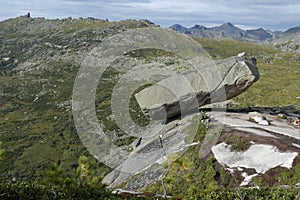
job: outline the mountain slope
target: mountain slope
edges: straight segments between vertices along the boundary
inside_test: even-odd
[[[182,33],[190,35],[197,36],[203,38],[217,38],[230,39],[255,43],[270,45],[272,45],[284,51],[287,51],[299,53],[300,51],[300,27],[291,28],[284,32],[266,30],[262,28],[247,30],[243,30],[237,27],[230,23],[226,23],[222,25],[209,28],[200,25],[196,25],[190,28],[187,28],[177,24],[170,27]]]
[[[243,30],[237,27],[230,23],[226,23],[219,26],[211,27],[213,28],[208,28],[204,26],[198,25],[193,26],[195,27],[187,28],[177,24],[170,27],[182,33],[197,36],[199,36],[203,38],[224,38],[237,40],[242,41],[247,41],[251,42],[260,43],[268,39],[272,38],[276,34],[270,31],[267,31],[261,28],[252,30]]]
[[[300,27],[296,27],[289,29],[281,34],[280,37],[277,38],[271,41],[270,42],[278,48],[282,50],[291,52],[300,53]]]
[[[0,69],[0,91],[1,95],[0,102],[0,139],[3,143],[2,147],[5,151],[4,159],[0,164],[0,179],[10,181],[14,178],[18,181],[25,180],[41,180],[51,163],[55,163],[71,177],[75,177],[78,164],[78,158],[82,155],[89,155],[79,138],[75,128],[72,116],[72,107],[71,103],[74,80],[78,70],[85,56],[106,37],[133,28],[152,26],[151,22],[143,21],[126,20],[121,22],[108,22],[104,20],[88,19],[75,19],[51,20],[40,18],[17,17],[0,23],[1,56]],[[99,174],[108,169],[99,163],[96,168],[100,170]],[[89,160],[95,160],[93,157],[89,156]],[[110,78],[115,74],[109,74]],[[100,91],[99,96],[104,95]]]

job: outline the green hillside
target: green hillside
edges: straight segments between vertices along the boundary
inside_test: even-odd
[[[271,46],[266,46],[230,40],[225,40],[203,39],[195,38],[210,54],[213,58],[218,59],[236,55],[241,52],[245,52],[245,56],[250,58],[253,57],[257,58],[257,64],[260,74],[260,80],[256,83],[247,91],[234,99],[232,103],[234,108],[241,107],[252,107],[256,106],[263,107],[276,107],[290,104],[295,105],[299,110],[300,106],[300,99],[299,101],[300,91],[299,87],[300,81],[300,54],[285,53]]]

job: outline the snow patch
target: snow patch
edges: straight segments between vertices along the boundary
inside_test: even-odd
[[[242,174],[242,175],[244,178],[243,182],[239,185],[241,186],[246,186],[251,182],[253,177],[257,176],[258,174],[249,175],[245,172],[243,173]]]
[[[293,161],[298,154],[299,153],[293,152],[281,152],[275,147],[270,145],[258,144],[251,145],[247,151],[241,152],[231,152],[229,145],[223,142],[219,144],[212,147],[212,151],[215,157],[219,163],[224,164],[231,168],[235,167],[254,168],[257,173],[264,173],[270,169],[279,166],[288,168],[292,168]]]

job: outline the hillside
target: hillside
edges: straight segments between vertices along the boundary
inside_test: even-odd
[[[261,43],[269,39],[276,37],[279,34],[262,28],[250,30],[245,30],[241,29],[230,23],[225,23],[221,25],[209,28],[200,25],[196,25],[190,28],[187,28],[177,24],[169,27],[172,28],[182,33],[191,35],[195,36],[199,36],[203,38],[215,38],[232,39],[240,41],[244,41],[257,43]]]
[[[126,31],[146,27],[158,27],[148,20],[126,20],[118,22],[89,18],[85,19],[76,19],[50,20],[42,18],[19,17],[0,22],[0,56],[0,134],[1,148],[5,152],[3,158],[0,162],[0,178],[2,182],[47,182],[54,183],[48,180],[51,173],[57,172],[57,177],[62,176],[64,185],[69,181],[87,181],[99,184],[103,177],[112,169],[101,163],[90,154],[79,137],[75,127],[72,110],[72,97],[75,78],[86,57],[108,38]],[[208,52],[212,59],[221,59],[236,55],[241,52],[245,52],[245,57],[256,57],[260,74],[260,80],[244,93],[229,102],[228,108],[235,110],[256,107],[270,109],[275,109],[285,105],[294,105],[296,109],[295,113],[299,113],[300,105],[299,95],[300,75],[300,55],[295,53],[286,53],[269,46],[231,40],[192,37]],[[147,48],[126,52],[114,63],[107,68],[100,79],[96,90],[95,106],[97,119],[113,144],[124,149],[130,153],[130,145],[138,137],[127,136],[123,130],[118,127],[111,106],[112,93],[118,81],[126,71],[142,66],[151,69],[155,67],[182,72],[186,67],[183,59],[174,53],[160,49]],[[170,172],[167,177],[168,190],[179,196],[187,187],[180,188],[182,183],[187,183],[191,184],[198,175],[212,182],[210,189],[215,189],[219,187],[230,188],[235,186],[234,181],[242,182],[241,176],[236,176],[237,180],[229,179],[223,186],[221,179],[228,175],[213,157],[200,164],[194,152],[199,152],[199,147],[195,146],[190,149],[176,162],[169,168]],[[296,173],[297,177],[290,182],[286,180],[283,184],[295,185],[297,181],[299,157],[297,158],[292,169],[282,168],[276,169],[268,174],[257,179],[255,183],[267,186],[277,186],[281,184],[274,180],[275,175]],[[130,98],[129,104],[130,115],[134,122],[143,127],[150,122],[143,115],[134,98]],[[221,29],[227,28],[225,35],[234,34],[236,38],[241,33],[229,23],[214,30],[215,34],[223,38]],[[158,192],[162,193],[160,184],[156,183],[152,187],[142,188],[146,191]],[[203,127],[197,128],[198,137],[194,140],[201,140],[206,131]],[[265,38],[261,33],[266,34],[261,30],[246,33],[259,38]],[[231,137],[229,128],[221,139],[225,141],[226,137]],[[142,83],[135,93],[151,84]],[[217,174],[204,177],[203,171]],[[192,195],[196,195],[196,189],[189,186]],[[186,56],[194,52],[187,49]],[[275,140],[273,144],[280,145],[280,141]],[[166,74],[159,74],[158,79],[162,78]],[[199,30],[206,27],[194,27]],[[296,146],[286,148],[294,150]],[[256,139],[261,142],[266,139]],[[204,183],[197,182],[198,186]],[[192,166],[193,162],[198,165]]]
[[[85,155],[95,162],[82,144],[75,129],[72,117],[72,107],[71,103],[74,80],[81,63],[86,54],[105,37],[118,33],[127,29],[150,26],[147,21],[136,21],[130,20],[119,22],[108,22],[104,20],[88,19],[80,19],[50,20],[39,18],[18,17],[0,23],[1,50],[0,81],[1,100],[0,107],[0,118],[1,128],[0,139],[3,143],[2,147],[5,151],[5,157],[1,163],[0,172],[1,180],[11,181],[14,177],[18,180],[38,180],[43,178],[45,172],[49,167],[51,163],[55,163],[65,170],[69,176],[75,176],[75,171],[78,165],[78,160],[81,155]],[[101,164],[96,165],[102,171]]]
[[[296,27],[289,29],[283,33],[280,37],[275,39],[271,41],[275,46],[276,47],[282,50],[296,53],[300,53],[300,27]]]

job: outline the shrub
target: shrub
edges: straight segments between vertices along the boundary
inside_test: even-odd
[[[66,200],[76,199],[95,200],[99,199],[100,200],[108,200],[121,199],[121,198],[113,194],[109,191],[104,188],[103,185],[96,187],[83,186],[77,187],[71,186],[63,188],[57,188],[52,186],[48,186],[40,185],[36,183],[27,183],[23,182],[16,184],[8,184],[4,183],[0,184],[0,196],[1,200],[25,199],[40,200],[38,199],[45,200],[51,200],[55,199]]]
[[[5,152],[2,148],[1,145],[2,147],[2,142],[0,142],[0,161],[3,159]]]
[[[246,151],[251,145],[251,143],[242,136],[230,135],[225,139],[225,143],[229,144],[230,145],[231,145],[230,149],[232,150],[230,151],[236,151],[234,152],[242,151]]]

